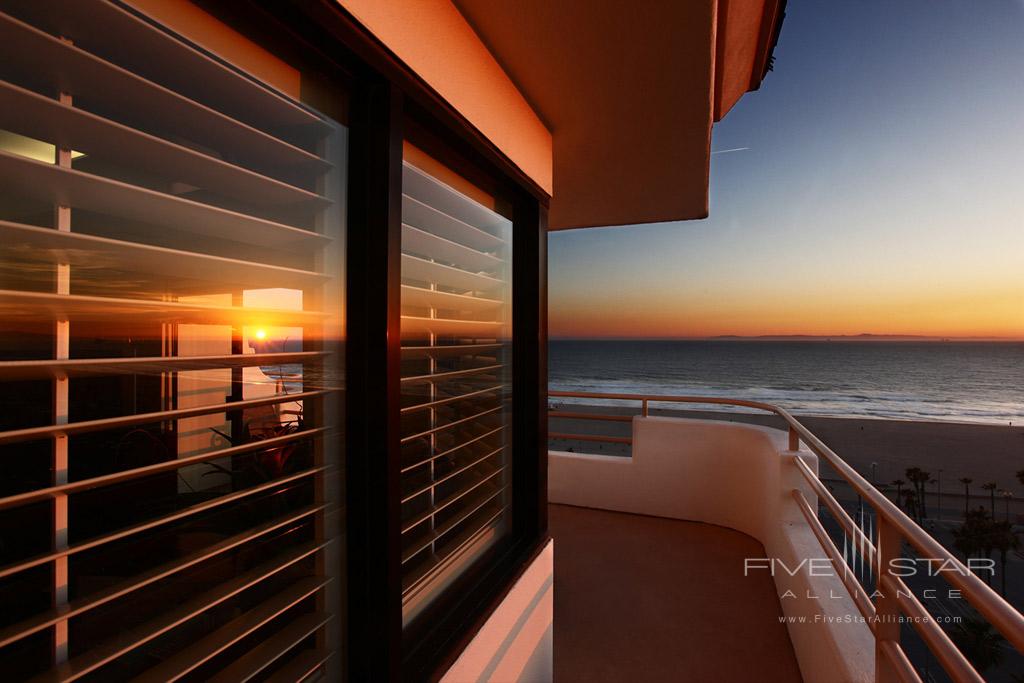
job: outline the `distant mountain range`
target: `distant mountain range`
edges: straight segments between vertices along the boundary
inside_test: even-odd
[[[756,336],[722,335],[706,338],[711,340],[764,341],[820,341],[824,342],[833,341],[914,341],[941,342],[964,341],[1020,341],[1012,338],[972,337],[945,337],[921,335],[905,335],[861,333],[856,335],[762,335]]]
[[[862,333],[853,335],[721,335],[706,337],[598,337],[552,336],[551,341],[727,341],[796,341],[819,342],[992,342],[1007,342],[1017,343],[1024,342],[1024,338],[1008,337],[948,337],[921,335],[903,335]]]

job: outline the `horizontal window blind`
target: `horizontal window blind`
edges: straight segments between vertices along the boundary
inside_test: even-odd
[[[339,663],[341,588],[332,568],[342,566],[340,528],[343,304],[344,198],[347,134],[342,114],[330,117],[255,79],[119,4],[102,0],[50,3],[0,0],[0,538],[0,668],[6,680],[300,680],[334,675]]]
[[[506,533],[510,513],[511,421],[511,220],[408,162],[403,167],[401,286],[402,392],[401,480],[403,595],[405,622],[410,622],[488,548]]]

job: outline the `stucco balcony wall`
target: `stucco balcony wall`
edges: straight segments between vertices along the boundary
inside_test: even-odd
[[[779,560],[774,578],[784,616],[806,621],[787,625],[804,681],[871,681],[874,677],[874,640],[866,624],[846,620],[860,614],[838,575],[813,576],[804,560],[828,557],[792,498],[792,489],[799,489],[815,507],[817,498],[791,461],[800,456],[816,473],[818,466],[817,456],[807,451],[788,452],[786,433],[775,429],[716,421],[637,416],[633,421],[633,457],[554,452],[549,453],[549,502],[707,523],[734,529],[752,537],[765,548],[764,557]],[[744,566],[735,567],[736,582],[744,581]],[[729,627],[723,614],[723,628]]]

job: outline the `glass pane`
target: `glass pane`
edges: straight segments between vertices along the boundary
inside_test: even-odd
[[[512,314],[511,305],[511,220],[495,210],[493,199],[407,144],[403,178],[401,322],[402,354],[402,544],[404,621],[408,624],[507,532],[510,515]]]
[[[16,18],[0,14],[0,288],[0,602],[0,626],[12,640],[0,650],[0,669],[17,680],[66,665],[102,680],[246,677],[241,654],[259,651],[264,674],[299,665],[339,667],[342,614],[341,551],[345,200],[347,145],[343,91],[325,84],[323,69],[281,60],[209,16],[204,47],[232,55],[257,55],[231,65],[203,52],[111,2],[16,3]],[[251,75],[273,74],[269,84]]]

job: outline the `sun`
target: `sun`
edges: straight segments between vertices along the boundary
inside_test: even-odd
[[[259,340],[263,340],[266,338],[267,334],[265,330],[263,329],[258,329],[255,333],[255,337]]]

